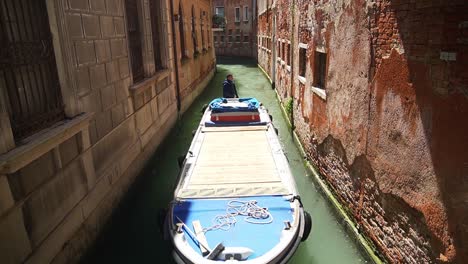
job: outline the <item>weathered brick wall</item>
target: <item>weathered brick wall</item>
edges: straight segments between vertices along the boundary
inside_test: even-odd
[[[371,21],[372,41],[372,51],[375,55],[373,63],[376,69],[371,85],[371,95],[367,154],[382,192],[393,194],[419,213],[419,218],[408,220],[416,225],[424,225],[427,230],[414,228],[421,238],[413,240],[420,249],[423,243],[432,249],[426,256],[461,262],[468,257],[468,251],[464,244],[468,237],[466,223],[468,208],[462,202],[468,189],[466,164],[468,159],[467,146],[467,124],[460,124],[466,117],[468,110],[467,100],[468,82],[466,71],[468,63],[465,59],[468,49],[466,22],[468,18],[466,1],[439,2],[435,1],[377,1],[375,7],[376,12]],[[398,162],[383,162],[398,159]]]
[[[277,37],[292,42],[292,74],[287,71],[284,64],[277,63],[276,86],[281,98],[294,97],[294,122],[296,130],[312,161],[355,218],[362,232],[369,236],[390,262],[423,263],[440,261],[461,262],[467,258],[467,223],[468,209],[466,201],[468,170],[468,128],[465,121],[468,112],[467,45],[467,27],[468,16],[466,1],[396,1],[387,0],[377,1],[355,0],[331,1],[285,1],[280,1],[275,14],[279,22],[276,29]],[[325,86],[326,97],[316,92],[313,86],[316,49],[327,53],[327,68]],[[307,46],[307,64],[305,78],[301,80],[297,77],[299,54],[298,44]],[[294,13],[291,17],[285,18],[292,5]],[[294,22],[294,29],[287,31],[288,24]]]

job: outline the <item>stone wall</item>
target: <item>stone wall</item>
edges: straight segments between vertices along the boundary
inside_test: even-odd
[[[71,102],[76,104],[76,113],[67,110],[67,119],[22,141],[14,141],[9,124],[8,110],[1,106],[0,146],[0,259],[5,263],[75,263],[93,242],[141,169],[176,122],[179,114],[183,113],[204,88],[214,74],[215,60],[210,24],[205,29],[205,42],[198,45],[205,49],[199,57],[181,58],[179,35],[176,28],[176,43],[173,42],[170,1],[159,1],[161,38],[164,47],[162,53],[166,69],[157,71],[155,67],[152,40],[150,4],[148,0],[139,0],[138,5],[142,32],[145,79],[133,84],[128,44],[125,6],[123,0],[47,0],[52,33],[54,37],[61,87],[65,103]],[[198,0],[197,7],[205,12],[206,17],[211,18],[211,3],[207,0]],[[0,92],[0,103],[7,98]],[[191,6],[183,4],[184,10],[190,10]],[[178,97],[181,102],[181,110],[177,106]],[[179,2],[174,1],[175,13]],[[177,55],[174,59],[174,47]],[[189,44],[188,49],[194,48]]]
[[[386,259],[393,263],[415,263],[442,262],[461,263],[468,258],[468,251],[466,247],[468,206],[465,201],[468,185],[468,127],[464,121],[468,112],[468,79],[466,74],[468,45],[466,32],[468,17],[466,1],[441,1],[379,0],[300,1],[280,0],[272,11],[279,22],[273,32],[279,42],[291,43],[291,71],[282,55],[277,58],[276,87],[282,100],[292,97],[294,101],[293,113],[295,128],[311,160],[354,217],[361,231],[373,240]],[[315,87],[317,75],[316,52],[326,53],[326,77],[324,87]],[[306,48],[306,70],[304,78],[298,77],[300,48]]]
[[[249,0],[215,0],[213,3],[213,14],[216,7],[220,7],[224,6],[224,8],[226,23],[225,28],[220,31],[217,30],[213,32],[215,39],[216,56],[234,56],[249,57],[256,58],[256,39],[257,35],[256,28],[256,7],[253,5],[255,1]],[[240,22],[235,22],[235,8],[240,7]],[[244,7],[248,7],[248,14],[247,18],[244,16]]]
[[[206,75],[212,77],[214,73],[216,63],[215,58],[215,53],[213,41],[213,33],[211,29],[212,5],[211,1],[203,0],[191,1],[189,4],[182,1],[173,0],[176,14],[177,8],[182,3],[182,18],[184,26],[184,33],[186,46],[185,57],[182,57],[182,53],[178,53],[180,61],[178,71],[180,87],[180,95],[182,106],[182,111],[186,110],[197,96],[199,95],[206,85]],[[192,32],[192,9],[194,9],[195,18],[195,26],[197,47],[193,47]],[[201,22],[203,26],[204,42],[202,42],[201,32]],[[179,28],[176,24],[176,36],[180,36]],[[177,42],[178,49],[180,47],[180,40],[178,37]]]

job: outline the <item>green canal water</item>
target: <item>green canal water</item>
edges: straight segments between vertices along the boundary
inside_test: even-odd
[[[222,82],[228,73],[233,73],[240,97],[256,97],[267,107],[274,118],[274,124],[279,130],[280,140],[287,155],[303,202],[306,209],[313,216],[313,225],[311,234],[306,242],[302,243],[289,263],[293,264],[306,263],[322,263],[326,264],[343,263],[370,263],[365,254],[348,234],[342,220],[336,214],[333,208],[315,185],[305,166],[299,151],[294,144],[293,137],[282,114],[275,92],[266,78],[254,62],[233,60],[218,60],[217,74],[203,93],[183,116],[163,144],[148,163],[145,169],[130,190],[104,229],[96,244],[83,259],[81,263],[172,263],[170,244],[162,239],[157,226],[158,210],[165,207],[171,200],[179,170],[177,162],[177,157],[185,154],[189,147],[192,139],[192,130],[196,129],[200,119],[202,106],[212,99],[222,95]]]

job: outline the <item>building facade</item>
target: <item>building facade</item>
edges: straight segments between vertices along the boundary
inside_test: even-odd
[[[178,118],[201,92],[214,74],[216,64],[211,29],[212,6],[209,0],[180,1],[174,0],[27,0],[23,1],[5,0],[0,6],[1,39],[0,110],[0,258],[3,263],[75,263],[101,231],[115,207],[145,163],[174,125]]]
[[[468,4],[464,1],[356,0],[338,1],[258,0],[258,62],[275,85],[279,96],[292,118],[295,130],[307,152],[308,157],[354,218],[360,231],[372,240],[386,259],[393,263],[433,263],[438,262],[461,263],[468,258],[468,205],[466,201],[468,190],[468,126],[466,120],[468,109],[468,37]]]
[[[256,58],[256,27],[257,23],[256,8],[256,0],[213,0],[213,21],[219,20],[219,23],[214,23],[213,34],[216,53],[217,56],[235,56]],[[224,23],[220,22],[224,20]]]

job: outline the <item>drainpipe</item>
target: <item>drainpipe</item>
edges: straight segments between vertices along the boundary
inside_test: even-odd
[[[215,11],[214,6],[214,1],[210,1],[210,11],[209,13],[210,15],[208,19],[210,19],[210,23],[209,24],[211,25],[210,32],[211,37],[210,41],[212,42],[212,51],[214,59],[214,66],[215,76],[217,72],[217,66],[216,49],[213,36],[214,35],[213,30],[213,16]]]
[[[271,58],[272,66],[272,78],[271,76],[272,84],[272,89],[275,89],[276,73],[276,64],[277,52],[276,48],[277,44],[276,37],[276,20],[277,22],[276,13],[276,6],[275,4],[275,9],[272,9],[273,20],[272,33],[272,60]]]
[[[174,10],[174,5],[173,0],[171,0],[170,3],[170,7],[171,17],[170,15],[172,31],[173,49],[174,65],[175,69],[176,83],[176,88],[177,108],[179,114],[181,109],[180,86],[179,77],[178,59],[177,52],[176,35],[175,31]],[[180,14],[178,14],[179,18],[180,19],[181,19]]]
[[[292,100],[291,119],[291,125],[293,131],[295,127],[294,122],[294,100],[293,87],[295,80],[294,75],[295,77],[295,73],[293,65],[294,65],[294,51],[296,50],[295,37],[295,18],[296,0],[292,0],[291,11],[291,22],[292,20],[291,27],[291,34],[290,38],[291,46],[290,57],[291,67],[290,92]]]

